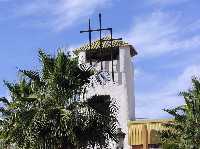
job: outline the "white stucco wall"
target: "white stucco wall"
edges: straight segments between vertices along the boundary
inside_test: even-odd
[[[133,81],[134,78],[133,63],[131,62],[130,47],[128,46],[124,47],[120,47],[119,50],[119,60],[115,60],[113,61],[114,65],[114,72],[115,83],[111,82],[105,85],[101,86],[100,85],[90,89],[89,90],[87,94],[88,97],[97,94],[101,95],[101,94],[105,95],[109,95],[116,100],[117,106],[118,104],[119,110],[118,119],[120,127],[124,133],[126,133],[125,141],[124,146],[125,149],[128,149],[128,128],[127,123],[128,125],[128,120],[134,120],[135,118],[135,106],[134,89],[134,85]],[[104,61],[102,62],[103,66],[103,69],[106,71],[112,72],[112,62],[110,61]],[[80,52],[79,57],[79,62],[84,64],[85,60],[85,52]],[[100,69],[100,63],[98,63],[96,68]]]

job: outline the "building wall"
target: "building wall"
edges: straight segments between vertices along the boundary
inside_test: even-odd
[[[142,146],[145,145],[146,147],[145,149],[147,149],[147,147],[148,145],[148,149],[154,149],[159,149],[160,139],[158,133],[158,132],[167,129],[162,125],[165,123],[171,122],[174,120],[170,119],[165,119],[161,120],[161,119],[159,120],[148,120],[134,121],[130,121],[129,124],[129,128],[128,132],[129,132],[128,138],[128,142],[130,146],[134,149]]]
[[[119,60],[115,60],[113,61],[114,67],[114,74],[115,82],[110,82],[105,85],[99,85],[89,89],[87,95],[88,97],[97,94],[101,95],[102,94],[106,95],[110,95],[116,102],[119,109],[118,119],[120,127],[125,134],[126,132],[125,141],[125,149],[128,149],[128,121],[131,120],[135,120],[135,104],[133,80],[134,79],[133,68],[133,64],[131,60],[132,60],[130,53],[130,48],[131,47],[128,46],[124,47],[120,47],[119,50]],[[111,74],[112,70],[112,62],[110,61],[104,61],[102,62],[103,66],[103,69]],[[80,52],[79,57],[79,61],[82,63],[86,62],[85,61],[85,52]],[[100,63],[99,62],[95,68],[100,69]]]
[[[162,149],[157,145],[150,145],[149,144],[148,149]],[[134,145],[130,148],[133,149],[143,149],[143,145]]]

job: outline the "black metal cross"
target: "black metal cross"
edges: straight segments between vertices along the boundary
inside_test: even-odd
[[[102,44],[103,46],[103,42],[110,41],[110,46],[112,49],[113,45],[113,41],[116,40],[122,40],[122,38],[118,38],[114,39],[113,36],[113,32],[112,28],[102,28],[102,24],[101,13],[99,13],[99,28],[97,29],[91,29],[91,23],[89,18],[89,28],[88,30],[80,31],[80,33],[89,33],[89,40],[90,50],[92,50],[92,44],[91,46],[92,40],[92,32],[99,32],[100,50],[99,48],[100,52],[100,56],[101,59],[102,53],[103,48]],[[110,37],[112,38],[108,39],[102,39],[102,31],[109,31],[110,33]],[[111,49],[111,53],[112,67],[112,78],[114,82],[114,77],[113,62],[113,52]],[[101,70],[103,70],[102,62],[102,58],[101,60],[100,58],[101,65]],[[92,61],[90,57],[89,56],[90,64],[91,65],[92,65]]]

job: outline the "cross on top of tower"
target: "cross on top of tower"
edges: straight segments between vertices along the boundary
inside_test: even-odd
[[[101,70],[103,70],[102,61],[101,57],[103,48],[104,42],[110,43],[110,48],[114,47],[113,46],[113,41],[121,41],[122,39],[123,38],[118,38],[114,39],[113,36],[113,32],[112,28],[102,28],[102,24],[101,13],[99,13],[99,28],[95,29],[92,29],[91,26],[91,22],[89,18],[88,30],[84,30],[79,32],[82,33],[88,33],[89,37],[89,49],[92,50],[92,33],[95,32],[99,32],[99,47],[95,50],[99,50],[100,54],[100,59],[97,61],[101,63]],[[102,38],[102,31],[109,31],[110,35],[110,38]],[[111,53],[112,67],[112,78],[114,82],[114,77],[113,62],[113,53],[111,49]],[[92,61],[90,57],[89,59],[90,63],[90,65],[92,65]]]
[[[102,49],[102,46],[103,42],[110,41],[111,48],[112,46],[113,41],[118,40],[122,40],[122,38],[118,38],[114,39],[113,36],[113,32],[112,28],[102,28],[102,22],[101,13],[99,13],[99,28],[95,29],[91,29],[91,22],[89,18],[89,21],[88,30],[84,30],[79,32],[82,33],[88,33],[89,35],[89,37],[90,51],[91,49],[92,33],[93,32],[99,32],[99,35],[100,47],[98,48]],[[102,31],[109,31],[110,35],[110,38],[108,39],[102,39]]]

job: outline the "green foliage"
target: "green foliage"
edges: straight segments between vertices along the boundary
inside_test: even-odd
[[[16,143],[18,147],[26,149],[36,149],[45,145],[49,148],[60,148],[64,149],[77,148],[85,148],[89,145],[93,146],[98,145],[102,147],[108,145],[109,139],[116,140],[115,134],[118,122],[116,121],[117,107],[109,95],[97,95],[87,98],[84,95],[88,88],[90,82],[90,78],[95,74],[91,69],[83,70],[79,68],[77,58],[73,58],[68,54],[60,52],[54,57],[52,57],[41,50],[39,52],[39,57],[42,66],[40,71],[26,70],[20,70],[22,76],[20,81],[16,83],[4,82],[10,92],[11,100],[9,101],[5,98],[1,98],[0,101],[5,104],[1,109],[2,116],[0,137],[5,140],[7,144]]]
[[[176,144],[163,144],[162,147],[164,149],[179,149],[178,145]]]
[[[165,109],[165,111],[172,115],[174,118],[174,122],[170,123],[164,125],[169,129],[167,129],[161,133],[161,139],[163,143],[163,144],[167,144],[169,146],[171,145],[178,149],[199,149],[200,147],[200,80],[196,78],[192,78],[192,88],[185,92],[181,92],[180,95],[184,97],[185,103],[185,105],[177,107],[173,109]]]

